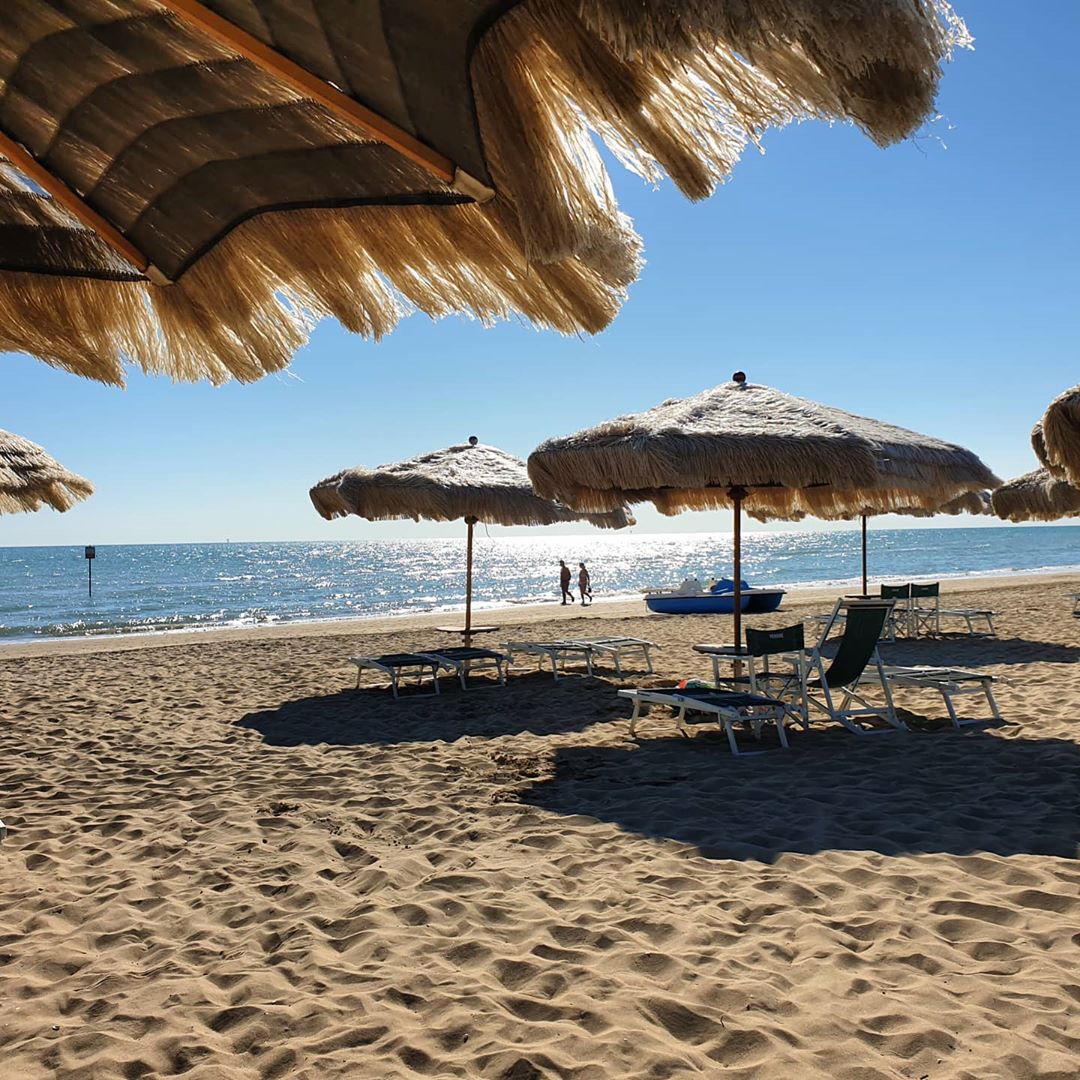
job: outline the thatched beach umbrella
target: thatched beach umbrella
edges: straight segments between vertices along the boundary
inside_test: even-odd
[[[1015,522],[1038,521],[1051,521],[1066,517],[1080,515],[1080,490],[1064,480],[1051,474],[1046,468],[1040,468],[1019,477],[997,488],[992,495],[993,512],[1002,519]]]
[[[404,0],[382,4],[269,0],[5,0],[0,13],[0,349],[27,351],[77,374],[120,383],[123,358],[177,378],[254,379],[287,363],[317,317],[335,315],[348,329],[378,338],[411,306],[434,316],[465,311],[486,321],[520,313],[536,324],[569,333],[598,331],[611,320],[638,268],[638,239],[616,205],[593,133],[630,167],[652,180],[666,172],[690,198],[704,198],[766,127],[808,117],[851,121],[882,145],[907,137],[931,112],[944,58],[971,38],[945,1],[847,0],[841,5],[814,0],[692,0]]]
[[[622,528],[635,523],[621,504],[601,513],[580,513],[534,494],[524,461],[497,448],[479,443],[474,435],[467,442],[372,470],[357,467],[340,472],[312,487],[309,493],[316,510],[328,520],[353,514],[372,520],[402,519],[444,521],[465,520],[467,527],[466,564],[466,598],[464,642],[471,643],[474,526],[479,523],[513,526],[533,526],[584,521],[601,528]]]
[[[20,436],[0,430],[0,514],[39,510],[45,504],[61,512],[68,510],[74,503],[91,495],[94,488],[89,481],[65,469],[40,446]]]
[[[974,453],[953,444],[747,382],[741,371],[730,382],[689,398],[668,401],[644,413],[621,417],[572,435],[545,441],[528,459],[529,474],[538,493],[582,510],[601,511],[628,502],[651,501],[663,514],[675,514],[685,509],[731,508],[735,511],[734,534],[735,623],[736,645],[741,642],[741,511],[761,516],[792,519],[807,514],[829,519],[860,515],[869,507],[880,513],[911,509],[935,510],[963,493],[997,486],[998,480]]]
[[[1053,472],[1060,475],[1071,484],[1080,487],[1080,385],[1064,392],[1052,401],[1032,436],[1033,443],[1041,462]]]

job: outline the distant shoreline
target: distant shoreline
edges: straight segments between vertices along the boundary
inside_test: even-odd
[[[346,636],[352,634],[394,633],[409,630],[431,631],[441,624],[457,622],[460,612],[437,612],[368,616],[351,616],[240,627],[121,632],[80,636],[10,639],[0,643],[0,661],[33,656],[91,652],[106,653],[134,649],[228,642],[252,642],[292,637]],[[950,578],[942,575],[939,580],[949,583],[942,595],[983,591],[1002,591],[1034,584],[1072,586],[1080,593],[1080,566],[1030,571],[1004,571]],[[478,626],[492,619],[511,625],[545,622],[560,617],[558,599],[543,603],[511,604],[476,609]],[[642,599],[600,598],[591,607],[572,606],[563,614],[568,618],[625,618],[646,615]],[[790,586],[786,603],[829,602],[843,591],[859,584],[856,578],[832,583]],[[480,643],[498,643],[499,634],[480,639]],[[728,616],[693,616],[699,618],[727,620]],[[661,621],[677,616],[649,616]],[[871,590],[880,579],[871,577]]]

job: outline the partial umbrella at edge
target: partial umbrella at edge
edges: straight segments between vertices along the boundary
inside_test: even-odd
[[[478,522],[508,526],[534,526],[583,521],[600,528],[622,529],[635,523],[623,505],[597,513],[580,513],[534,493],[524,461],[495,447],[481,444],[473,436],[468,442],[370,470],[359,467],[343,470],[312,487],[309,493],[316,510],[328,520],[353,514],[372,520],[402,519],[443,521],[464,520],[467,525],[467,574],[464,640],[469,645],[471,628],[473,539],[474,525]]]
[[[858,516],[872,508],[875,512],[934,510],[964,493],[996,487],[1000,482],[974,453],[954,444],[751,383],[738,371],[730,382],[689,398],[669,400],[646,412],[620,417],[577,433],[545,441],[528,458],[529,474],[538,493],[582,510],[597,511],[650,500],[662,513],[672,515],[687,509],[732,508],[735,512],[735,643],[740,646],[741,511],[764,517],[791,519],[807,514],[828,519]]]
[[[1000,518],[1014,522],[1049,521],[1080,515],[1080,490],[1043,467],[1005,483],[992,493],[991,500],[994,513]]]
[[[322,315],[376,340],[413,307],[434,317],[464,311],[487,322],[520,313],[537,325],[568,333],[595,332],[611,322],[639,268],[639,239],[617,205],[595,137],[649,182],[667,174],[690,199],[705,198],[767,127],[808,118],[848,120],[881,146],[907,137],[932,113],[943,61],[972,38],[947,3],[886,0],[638,3],[621,0],[406,0],[377,4],[267,0],[4,1],[0,93],[0,349],[24,351],[80,375],[122,383],[124,359],[179,379],[251,380],[284,366]]]
[[[18,435],[0,430],[0,514],[39,510],[43,506],[47,505],[61,512],[68,510],[78,501],[92,495],[93,487],[89,481],[67,470],[40,446]]]
[[[1061,394],[1050,403],[1035,431],[1040,432],[1042,447],[1036,446],[1036,451],[1043,465],[1080,489],[1080,386],[1075,386]]]

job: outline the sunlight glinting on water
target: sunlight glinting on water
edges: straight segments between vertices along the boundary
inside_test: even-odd
[[[263,625],[273,623],[460,610],[463,605],[465,538],[331,543],[248,543],[189,545],[98,546],[94,569],[94,594],[88,599],[82,548],[0,548],[0,640]],[[634,598],[649,587],[672,585],[689,576],[731,576],[731,536],[697,534],[685,535],[605,534],[524,538],[490,537],[479,531],[475,551],[475,606],[480,609],[558,599],[558,560],[564,559],[576,573],[580,560],[589,565],[596,599]],[[886,530],[870,532],[871,580],[926,579],[1080,566],[1080,526],[1052,528],[1009,528]],[[743,576],[755,585],[850,584],[858,578],[860,560],[858,532],[753,533],[743,539]]]

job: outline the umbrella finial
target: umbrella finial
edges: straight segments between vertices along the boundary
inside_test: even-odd
[[[732,381],[741,387],[745,386],[747,377],[743,371],[735,371],[732,376]]]
[[[468,437],[468,443],[470,446],[474,446],[478,445],[478,438],[475,434]]]

